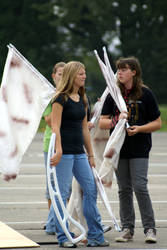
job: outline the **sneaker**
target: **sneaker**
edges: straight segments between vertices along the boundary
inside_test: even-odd
[[[106,225],[102,225],[103,231],[103,233],[105,233],[111,230],[113,228],[110,226]]]
[[[146,233],[145,234],[146,237],[145,240],[146,243],[156,243],[157,242],[156,237],[155,230],[153,229],[148,229]]]
[[[87,238],[83,239],[78,243],[81,245],[86,245],[88,242]]]
[[[66,248],[76,248],[77,246],[77,245],[69,241],[66,241],[61,243],[60,242],[59,247]]]
[[[53,232],[45,231],[47,235],[55,235],[57,233]]]
[[[134,240],[133,239],[133,235],[131,233],[129,228],[124,228],[123,231],[122,231],[120,236],[116,238],[115,239],[116,242],[126,242]]]
[[[87,247],[105,247],[110,245],[108,241],[106,240],[105,240],[102,242],[101,242],[95,240],[91,240],[87,245]]]

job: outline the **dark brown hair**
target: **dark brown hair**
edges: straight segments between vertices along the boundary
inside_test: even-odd
[[[129,67],[132,71],[135,70],[136,72],[136,73],[133,77],[133,84],[132,89],[130,93],[130,99],[135,100],[136,100],[141,97],[142,93],[142,88],[143,86],[147,87],[143,84],[142,77],[142,72],[140,64],[138,59],[134,57],[128,57],[126,58],[120,58],[116,61],[116,65],[117,69],[120,69]],[[125,92],[125,89],[123,85],[121,84],[119,80],[117,82],[119,87],[120,87],[122,94],[123,96]]]

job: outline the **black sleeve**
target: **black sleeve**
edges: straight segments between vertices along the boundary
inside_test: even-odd
[[[65,103],[66,103],[65,98],[63,94],[59,94],[57,97],[52,100],[52,104],[56,102],[60,104],[64,107]]]
[[[114,112],[115,103],[113,99],[110,94],[108,94],[104,103],[103,106],[102,110],[101,115],[111,115],[111,116],[115,115]]]
[[[149,121],[153,121],[157,119],[158,117],[159,119],[160,113],[160,109],[159,111],[158,103],[155,96],[151,90],[149,88],[148,90],[147,88],[145,97],[146,103],[146,107],[148,118]]]
[[[91,105],[90,98],[91,97],[87,96],[88,105],[87,110],[87,120],[90,121],[91,117]]]

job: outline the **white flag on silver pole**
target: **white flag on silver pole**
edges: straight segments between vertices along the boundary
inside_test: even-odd
[[[113,176],[114,169],[117,169],[119,154],[121,148],[124,141],[125,135],[125,129],[126,119],[123,119],[119,120],[107,143],[106,147],[103,154],[104,158],[102,165],[99,171],[99,174],[101,178],[103,184],[107,186],[111,185]],[[117,106],[121,113],[122,110],[123,111],[127,112],[127,108],[126,105],[119,88],[116,83],[116,77],[114,73],[111,68],[108,58],[107,53],[105,48],[103,48],[104,52],[104,57],[105,63],[103,63],[103,62],[98,55],[97,51],[94,51],[107,84],[109,91]]]
[[[0,147],[1,169],[3,175],[6,180],[9,180],[16,177],[19,172],[20,164],[23,156],[34,137],[37,131],[41,118],[43,112],[50,101],[55,91],[54,87],[48,81],[48,80],[39,73],[20,53],[14,46],[10,45],[5,65],[0,92],[0,107],[1,111],[0,134]]]
[[[59,187],[56,174],[56,167],[52,167],[50,164],[50,159],[53,155],[54,154],[55,146],[56,134],[54,133],[52,133],[49,146],[47,162],[47,175],[49,190],[50,195],[53,207],[57,217],[62,228],[67,237],[72,243],[76,243],[82,240],[86,235],[86,231],[82,225],[79,225],[81,224],[72,218],[72,217],[66,208],[63,202],[59,188]],[[74,238],[71,235],[68,229],[67,222],[68,222],[72,223],[75,227],[79,229],[80,233],[80,235]],[[56,198],[59,202],[63,213],[63,217],[62,218],[57,205]],[[52,186],[51,179],[51,175],[53,175],[54,183],[54,187]],[[77,190],[74,191],[77,192]]]

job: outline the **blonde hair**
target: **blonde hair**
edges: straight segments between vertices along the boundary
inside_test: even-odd
[[[85,69],[85,65],[78,61],[71,61],[66,64],[65,65],[64,67],[62,76],[58,86],[56,90],[56,93],[53,99],[57,98],[60,94],[63,94],[66,101],[67,101],[68,98],[73,91],[73,85],[75,78],[77,74],[81,68]],[[87,106],[87,100],[85,92],[85,88],[84,87],[80,87],[79,91],[79,95],[82,97],[84,101],[84,105]]]
[[[64,69],[65,63],[63,62],[58,62],[58,63],[54,65],[52,72],[54,75],[56,73],[58,68],[61,67],[63,67]]]

